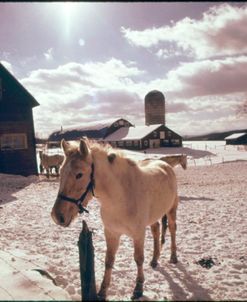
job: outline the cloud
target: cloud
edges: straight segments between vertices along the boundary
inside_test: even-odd
[[[247,82],[247,56],[242,56],[238,57],[235,57],[223,59],[198,61],[180,64],[178,67],[168,72],[165,78],[152,81],[152,86],[163,87],[169,98],[189,98],[199,96],[221,95],[239,92],[246,92]]]
[[[128,115],[130,119],[134,117],[134,121],[139,118],[143,118],[144,111],[143,106],[143,101],[134,90],[135,83],[135,79],[145,72],[138,69],[133,61],[125,63],[119,60],[113,58],[105,62],[90,62],[83,64],[72,62],[58,67],[54,69],[41,69],[32,71],[29,76],[21,80],[21,82],[39,102],[41,105],[34,110],[35,123],[40,130],[42,128],[45,133],[49,134],[54,130],[59,129],[62,124],[64,127],[72,125],[76,123],[83,123],[118,116]]]
[[[44,54],[46,60],[50,61],[53,60],[54,53],[54,49],[53,48],[49,48]]]
[[[175,23],[174,22],[169,26],[165,26],[157,28],[149,28],[141,31],[123,27],[121,27],[121,32],[126,39],[131,45],[154,49],[158,47],[155,51],[160,57],[164,53],[166,59],[167,53],[171,56],[174,55],[174,44],[177,52],[193,56],[199,59],[211,58],[218,56],[227,56],[247,54],[247,4],[240,7],[235,6],[225,3],[212,7],[203,14],[202,18],[198,20],[187,17]]]
[[[165,77],[146,82],[141,78],[145,71],[138,69],[135,62],[125,62],[113,58],[104,62],[88,62],[84,64],[73,62],[60,66],[54,69],[41,69],[32,71],[29,76],[21,80],[22,84],[30,91],[40,104],[34,111],[36,129],[42,129],[47,135],[63,126],[64,128],[72,125],[115,117],[121,117],[126,118],[137,125],[144,124],[144,97],[150,90],[157,89],[164,93],[166,100],[166,116],[167,126],[182,134],[187,134],[193,130],[198,134],[204,129],[211,130],[210,118],[216,129],[231,127],[227,123],[231,120],[235,128],[240,127],[244,124],[244,117],[236,118],[236,111],[239,104],[246,100],[247,74],[247,55],[239,57],[183,63],[168,72]],[[201,125],[196,130],[196,124]],[[220,123],[217,128],[217,119]]]

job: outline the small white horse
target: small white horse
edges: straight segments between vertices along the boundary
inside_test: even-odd
[[[143,271],[144,253],[144,242],[146,226],[151,226],[154,242],[154,250],[151,265],[155,268],[160,254],[160,236],[159,221],[166,213],[171,236],[171,263],[177,263],[176,246],[176,212],[178,201],[176,176],[171,166],[160,160],[151,161],[143,165],[127,158],[119,150],[115,150],[109,146],[104,146],[91,142],[84,138],[80,140],[79,145],[72,145],[62,139],[61,144],[65,154],[65,160],[60,170],[60,185],[58,195],[51,214],[55,222],[61,226],[68,227],[77,214],[84,211],[84,208],[92,198],[94,193],[100,203],[101,216],[103,222],[107,248],[105,262],[105,274],[98,295],[100,299],[105,299],[110,283],[112,270],[121,235],[125,234],[132,238],[134,243],[134,258],[137,265],[137,278],[132,298],[136,299],[143,295],[144,275]]]
[[[64,159],[64,155],[60,154],[47,154],[42,151],[39,151],[40,163],[40,172],[42,173],[44,170],[45,168],[47,175],[48,179],[52,168],[55,168],[56,174],[59,175],[59,169]]]

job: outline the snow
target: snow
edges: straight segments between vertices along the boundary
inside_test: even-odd
[[[179,262],[175,265],[169,263],[170,251],[170,235],[167,231],[167,239],[162,251],[158,267],[154,270],[148,265],[152,257],[153,246],[152,237],[149,227],[146,234],[144,271],[145,275],[144,296],[140,300],[154,300],[161,301],[165,299],[173,301],[184,300],[247,300],[246,284],[247,280],[247,232],[246,221],[247,153],[244,146],[224,146],[221,141],[217,143],[201,142],[190,142],[182,148],[148,149],[147,153],[127,151],[129,155],[135,158],[152,157],[170,153],[186,153],[190,158],[187,171],[179,166],[175,168],[178,181],[178,188],[180,199],[177,216],[177,251]],[[102,224],[99,212],[99,204],[94,198],[88,207],[89,213],[76,219],[68,229],[55,225],[51,218],[50,213],[58,191],[59,179],[54,177],[49,179],[42,175],[26,177],[0,174],[0,267],[0,300],[70,300],[77,301],[81,299],[78,248],[77,244],[82,225],[82,219],[86,219],[88,226],[94,229],[93,239],[95,251],[95,260],[96,282],[98,288],[103,277],[105,252],[105,244]],[[123,235],[117,255],[108,297],[109,300],[130,300],[136,277],[136,267],[133,257],[133,248],[131,240]],[[215,265],[208,269],[197,264],[201,259],[213,258]],[[208,155],[212,161],[204,160]],[[46,271],[46,275],[39,274]]]
[[[146,125],[141,126],[129,127],[124,127],[120,128],[113,133],[108,136],[103,140],[107,141],[111,141],[126,140],[139,140],[146,136],[153,131],[160,127],[163,124],[155,124],[157,125],[153,125],[145,126]]]

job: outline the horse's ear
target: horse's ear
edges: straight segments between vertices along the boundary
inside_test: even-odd
[[[80,151],[81,155],[85,158],[87,157],[89,153],[89,149],[87,143],[87,138],[83,137],[84,138],[80,139],[79,151]]]
[[[67,156],[68,154],[69,147],[69,143],[67,142],[63,139],[62,139],[61,143],[61,147],[63,150],[65,155]]]

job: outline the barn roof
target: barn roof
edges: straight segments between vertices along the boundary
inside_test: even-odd
[[[110,141],[129,140],[138,140],[143,138],[149,134],[154,131],[162,125],[163,124],[154,124],[156,125],[142,126],[138,126],[126,128],[126,127],[121,128],[116,131],[105,138],[105,141]]]
[[[128,124],[128,126],[132,126],[132,124],[128,121],[122,118],[111,118],[109,119],[100,121],[90,122],[85,124],[85,123],[78,125],[67,127],[63,129],[60,131],[56,131],[52,133],[49,137],[49,140],[60,140],[63,138],[71,140],[76,139],[82,136],[86,136],[90,138],[99,139],[103,139],[107,134],[108,129],[115,123],[119,121],[123,121],[123,122]]]
[[[225,140],[232,139],[236,139],[241,137],[247,134],[247,133],[233,133],[233,134],[226,137],[225,136]]]
[[[19,103],[19,101],[22,105],[25,101],[29,106],[34,107],[40,105],[37,101],[28,91],[4,66],[0,61],[0,78],[3,78],[2,83],[6,89],[8,89],[14,97],[15,98],[10,98],[12,99]]]
[[[80,123],[80,125],[76,125],[64,128],[63,131],[63,132],[68,131],[78,131],[97,130],[101,130],[101,129],[110,127],[111,125],[120,120],[123,120],[127,122],[128,121],[122,118],[110,118],[108,119],[103,120],[99,121],[96,121],[84,123]]]

